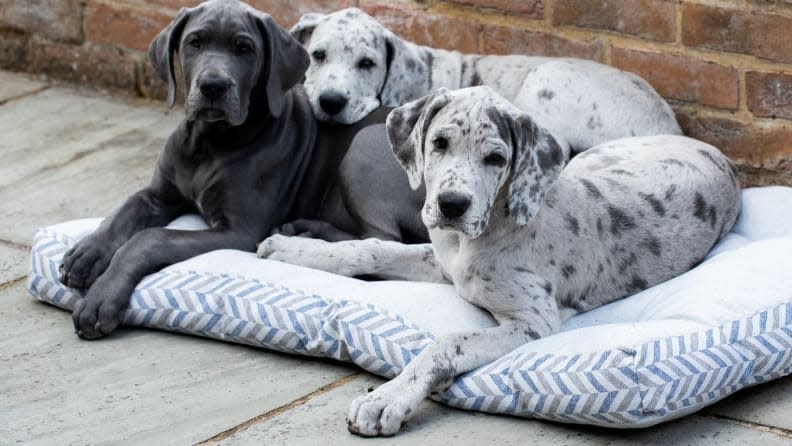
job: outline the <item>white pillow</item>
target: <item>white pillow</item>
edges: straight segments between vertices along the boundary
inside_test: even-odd
[[[742,213],[732,232],[714,248],[705,262],[687,273],[628,298],[567,320],[561,333],[527,344],[489,365],[461,376],[437,400],[455,407],[488,412],[614,427],[641,427],[676,418],[710,404],[742,388],[787,375],[792,367],[792,188],[772,187],[744,190]],[[437,335],[495,325],[490,315],[457,297],[450,285],[393,281],[367,282],[258,258],[254,254],[223,249],[173,265],[147,277],[137,286],[123,320],[127,324],[188,333],[303,355],[319,356],[352,362],[375,374],[392,378]],[[34,297],[66,309],[72,309],[80,293],[59,284],[57,270],[65,250],[98,226],[100,219],[73,221],[38,230],[34,239],[28,287]],[[187,216],[171,224],[186,230],[206,227],[199,217]]]

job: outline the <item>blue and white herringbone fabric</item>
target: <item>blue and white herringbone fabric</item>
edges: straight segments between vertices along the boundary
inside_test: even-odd
[[[627,348],[572,355],[517,350],[484,367],[458,377],[449,388],[434,398],[448,405],[471,410],[613,427],[640,427],[681,416],[712,403],[740,389],[792,373],[792,304],[786,303],[719,327],[679,336],[667,337]],[[400,317],[351,300],[332,300],[257,280],[229,275],[169,269],[146,277],[135,290],[123,320],[125,324],[193,334],[301,355],[317,356],[352,362],[375,374],[392,378],[432,340],[432,335],[415,328]],[[69,310],[82,296],[58,282],[58,265],[66,251],[76,240],[50,228],[37,231],[33,244],[28,289],[34,297]]]

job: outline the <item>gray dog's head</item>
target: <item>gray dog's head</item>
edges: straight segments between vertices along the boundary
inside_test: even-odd
[[[306,74],[304,84],[317,119],[350,124],[361,120],[379,106],[398,106],[420,95],[425,85],[411,81],[425,77],[426,66],[414,48],[406,46],[404,42],[369,15],[357,8],[348,8],[330,14],[306,13],[291,30],[292,35],[306,47],[311,56],[311,64]]]
[[[182,8],[172,23],[158,34],[149,47],[149,58],[158,75],[169,83],[168,106],[173,107],[176,93],[176,80],[173,57],[177,52],[182,70],[185,92],[185,110],[187,120],[222,121],[234,126],[242,124],[247,118],[253,98],[266,96],[266,102],[256,106],[265,106],[271,115],[276,117],[280,115],[284,94],[300,81],[309,63],[306,51],[267,14],[258,11],[236,0],[211,0],[192,8]]]
[[[446,88],[393,110],[387,120],[388,137],[396,157],[406,171],[412,188],[418,188],[424,181],[427,195],[422,212],[423,221],[429,229],[445,229],[459,231],[469,238],[477,238],[487,229],[494,206],[503,206],[519,224],[526,224],[538,211],[545,193],[558,176],[567,160],[568,149],[529,117],[488,87],[473,87],[451,92]]]

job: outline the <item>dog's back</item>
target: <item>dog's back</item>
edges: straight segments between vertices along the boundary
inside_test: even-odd
[[[679,136],[657,136],[618,140],[596,147],[572,160],[549,191],[535,221],[538,236],[532,246],[547,257],[540,267],[555,284],[557,300],[564,306],[584,311],[637,292],[686,272],[700,262],[715,244],[732,228],[740,209],[740,192],[735,170],[730,161],[714,147],[699,141]],[[547,250],[548,243],[556,243],[555,250]]]

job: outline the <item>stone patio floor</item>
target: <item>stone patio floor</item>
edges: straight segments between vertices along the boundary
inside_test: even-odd
[[[365,440],[347,434],[344,418],[351,399],[383,381],[348,365],[280,354],[211,340],[143,329],[126,328],[105,340],[85,343],[74,335],[69,313],[33,300],[24,289],[32,232],[39,227],[70,219],[107,215],[130,193],[146,183],[161,147],[181,116],[178,110],[168,114],[165,105],[109,96],[96,92],[54,85],[17,74],[0,72],[0,329],[0,444],[241,444],[326,445],[367,444],[440,445],[444,444],[597,445],[665,444],[672,445],[792,445],[792,377],[744,391],[700,413],[670,423],[638,431],[621,431],[559,424],[453,410],[427,401],[397,438]]]

